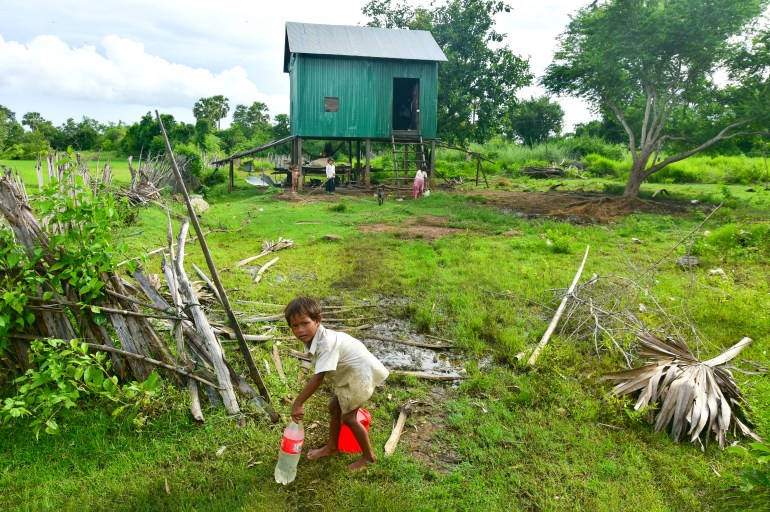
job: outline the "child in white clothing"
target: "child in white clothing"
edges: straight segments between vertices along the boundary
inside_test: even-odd
[[[309,380],[292,405],[291,416],[296,423],[304,418],[304,403],[320,386],[327,374],[335,386],[335,393],[330,402],[329,436],[326,446],[308,452],[309,460],[338,454],[338,440],[342,423],[348,426],[362,450],[361,458],[349,465],[348,469],[352,471],[360,470],[376,460],[366,429],[357,418],[358,408],[373,395],[374,388],[385,380],[389,373],[380,361],[358,340],[344,333],[331,330],[321,325],[322,318],[319,305],[313,298],[299,297],[290,302],[284,310],[284,315],[294,335],[303,342],[314,364],[314,374]]]

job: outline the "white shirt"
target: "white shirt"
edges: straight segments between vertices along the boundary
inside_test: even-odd
[[[424,179],[427,178],[427,174],[426,172],[421,170],[417,170],[415,175],[415,179],[420,179],[420,178]]]
[[[345,333],[334,331],[319,325],[309,349],[311,359],[315,367],[315,374],[326,372],[334,384],[336,392],[343,414],[356,409],[372,396],[375,387],[384,381],[390,373],[377,358],[371,354],[362,342]]]
[[[336,173],[336,169],[334,164],[327,164],[326,167],[326,175],[327,179],[334,178]]]

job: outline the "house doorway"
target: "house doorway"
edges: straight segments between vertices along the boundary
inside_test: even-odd
[[[394,78],[393,87],[392,121],[393,131],[415,131],[419,132],[420,123],[419,118],[420,109],[419,104],[419,79],[409,78]]]

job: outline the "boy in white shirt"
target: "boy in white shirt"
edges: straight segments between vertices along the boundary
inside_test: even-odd
[[[291,416],[296,423],[304,418],[304,402],[317,391],[327,374],[336,388],[330,403],[329,437],[326,445],[307,453],[310,460],[338,454],[338,441],[342,423],[348,426],[362,450],[361,457],[347,467],[351,471],[357,471],[376,461],[366,428],[357,418],[358,408],[373,395],[374,388],[385,380],[389,373],[382,363],[358,340],[345,333],[333,331],[321,325],[322,318],[319,305],[313,298],[299,297],[289,302],[284,311],[284,315],[294,335],[304,343],[314,365],[314,374],[309,380],[292,405]]]

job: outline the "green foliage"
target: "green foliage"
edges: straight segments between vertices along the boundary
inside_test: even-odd
[[[34,340],[31,344],[29,354],[30,360],[34,367],[15,380],[16,394],[5,398],[0,413],[0,423],[23,422],[34,431],[37,438],[42,430],[49,435],[59,433],[59,423],[68,411],[89,398],[102,398],[114,405],[113,416],[123,415],[138,427],[147,419],[140,414],[142,401],[154,395],[160,384],[157,373],[153,373],[142,383],[131,382],[120,387],[117,376],[111,375],[109,356],[102,352],[89,353],[87,344],[72,340],[68,343],[61,340],[48,339],[44,341]]]
[[[221,119],[227,116],[229,109],[229,100],[222,95],[216,95],[211,97],[201,98],[194,105],[193,110],[193,114],[197,121],[205,120],[213,127],[219,128]]]
[[[717,256],[721,259],[729,261],[734,260],[746,260],[763,261],[770,257],[770,226],[766,223],[731,223],[723,225],[698,238],[694,246],[694,251],[699,254]]]
[[[348,211],[349,209],[348,203],[344,201],[339,202],[328,207],[329,211],[340,213],[344,213]]]
[[[433,4],[429,7],[413,7],[406,2],[399,4],[390,0],[370,0],[361,11],[370,18],[369,26],[390,28],[406,28],[414,30],[429,30],[449,60],[439,66],[438,105],[437,113],[439,137],[451,143],[473,141],[482,142],[501,132],[506,117],[516,104],[515,91],[531,83],[532,77],[527,61],[515,55],[504,41],[504,35],[495,30],[496,16],[511,9],[508,5],[498,0],[450,0],[445,4]]]
[[[622,163],[613,160],[604,156],[593,153],[586,155],[583,159],[586,170],[595,176],[604,177],[608,176],[615,177],[621,176],[624,170],[627,170]]]
[[[532,97],[528,100],[523,100],[511,111],[509,120],[511,133],[519,140],[531,147],[547,141],[552,137],[559,135],[563,126],[564,111],[560,105],[547,96],[536,98]]]
[[[572,158],[581,158],[591,154],[595,154],[613,160],[619,161],[624,160],[628,153],[628,149],[621,144],[613,143],[608,143],[605,139],[592,136],[575,136],[571,137],[566,137],[558,143],[567,151],[574,156]]]
[[[7,333],[33,323],[36,315],[30,310],[25,308],[28,298],[39,295],[38,287],[44,283],[53,288],[46,288],[44,298],[50,298],[54,291],[63,296],[67,296],[66,290],[73,290],[84,304],[98,304],[103,296],[103,283],[101,273],[112,270],[116,262],[124,259],[123,245],[114,241],[113,230],[122,224],[119,212],[124,211],[127,206],[117,203],[112,195],[106,192],[95,195],[91,190],[75,183],[70,194],[61,194],[58,183],[54,182],[44,188],[41,198],[33,203],[48,220],[48,233],[50,248],[57,256],[55,261],[42,260],[42,249],[26,252],[17,244],[9,230],[0,231],[0,323],[0,351],[4,346]],[[63,226],[61,231],[50,231],[51,226]],[[96,320],[103,319],[102,315],[97,315]],[[64,179],[69,180],[68,174]]]
[[[770,445],[759,442],[753,442],[748,449],[741,446],[734,446],[727,448],[728,451],[741,454],[751,459],[751,467],[744,468],[738,475],[742,482],[741,489],[745,492],[752,492],[758,495],[758,499],[770,499]]]
[[[737,59],[730,41],[738,38],[759,19],[768,4],[767,0],[744,1],[720,0],[704,3],[699,0],[632,2],[614,0],[598,4],[594,2],[578,11],[561,37],[553,62],[547,69],[542,82],[551,93],[571,95],[585,99],[599,111],[610,113],[625,127],[633,160],[626,193],[636,196],[644,180],[672,163],[690,156],[690,150],[702,151],[726,138],[732,138],[753,123],[766,133],[769,103],[766,71],[753,70],[753,80],[744,80],[746,71],[752,72],[753,59]],[[717,70],[726,69],[732,81],[727,85],[715,78]],[[673,151],[671,156],[660,161],[652,157],[662,149]],[[672,144],[669,139],[688,142]]]

